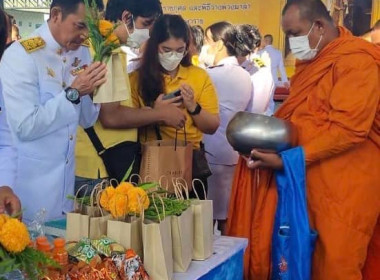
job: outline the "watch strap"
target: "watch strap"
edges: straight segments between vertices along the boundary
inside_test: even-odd
[[[191,111],[187,110],[189,114],[193,116],[197,115],[201,112],[202,108],[199,104],[198,102],[197,105],[195,109],[193,110],[195,111],[189,112]]]

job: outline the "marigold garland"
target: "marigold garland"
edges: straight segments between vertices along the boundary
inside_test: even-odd
[[[150,202],[146,192],[141,188],[137,187],[134,187],[128,194],[129,207],[130,211],[136,214],[140,213],[144,208],[145,211],[149,206]],[[143,209],[141,209],[142,206]]]
[[[129,191],[135,187],[130,183],[126,182],[123,182],[119,184],[115,190],[116,192],[117,193],[125,195],[128,195]]]
[[[18,253],[23,251],[30,243],[30,239],[29,234],[27,228],[23,223],[16,219],[10,217],[3,225],[0,231],[0,242],[3,247],[8,251],[12,253]]]

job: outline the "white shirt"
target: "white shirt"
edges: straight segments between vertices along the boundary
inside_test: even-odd
[[[215,164],[232,165],[237,164],[239,156],[238,154],[229,144],[226,137],[226,129],[229,122],[234,115],[240,111],[251,111],[252,101],[253,96],[251,79],[249,74],[242,68],[239,65],[236,57],[227,57],[220,61],[217,66],[208,68],[206,69],[211,79],[215,86],[218,96],[220,112],[220,126],[214,135],[204,135],[203,141],[204,141],[206,151],[212,155],[207,154],[207,158],[210,163]]]
[[[16,150],[14,146],[8,124],[6,119],[6,115],[5,108],[1,91],[2,86],[0,82],[0,186],[8,186],[12,188],[15,184],[17,163],[17,157]]]
[[[7,113],[8,120],[18,153],[17,177],[14,190],[19,197],[25,210],[23,217],[27,220],[33,219],[35,214],[42,208],[47,209],[47,219],[61,218],[64,212],[71,211],[73,204],[66,197],[74,192],[74,150],[77,126],[89,127],[96,121],[99,111],[99,106],[94,105],[89,95],[82,97],[80,103],[76,105],[67,100],[64,89],[72,83],[76,76],[72,71],[92,62],[88,48],[83,46],[74,51],[63,52],[60,46],[53,37],[47,23],[46,23],[35,31],[32,37],[40,36],[47,44],[40,49],[27,53],[20,42],[16,42],[6,50],[0,65],[0,75],[3,86],[3,92]]]
[[[273,110],[271,104],[273,102],[273,98],[275,87],[271,72],[270,67],[263,65],[259,65],[254,62],[255,55],[252,56],[240,65],[251,75],[251,79],[253,87],[253,92],[252,109],[251,109],[253,113],[268,115],[273,115]]]
[[[267,45],[266,47],[258,52],[258,54],[264,61],[268,61],[266,57],[269,57],[272,76],[276,86],[281,86],[284,82],[288,82],[288,80],[285,69],[283,59],[282,53],[271,45]],[[280,72],[281,80],[282,81],[279,81],[278,76],[278,71]]]

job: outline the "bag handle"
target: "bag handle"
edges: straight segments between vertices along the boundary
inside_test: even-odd
[[[160,195],[159,195],[156,193],[152,193],[152,201],[155,208],[157,212],[159,221],[160,221],[160,223],[162,222],[158,208],[154,198],[154,196],[158,197],[162,204],[163,212],[163,218],[165,219],[166,216],[165,211],[165,206],[163,200]]]
[[[183,178],[176,178],[176,184],[184,191],[186,196],[186,200],[189,200],[190,199],[188,186],[186,180]],[[183,198],[183,193],[182,196]]]
[[[88,189],[89,185],[87,184],[85,184],[81,186],[77,191],[74,198],[74,206],[78,205],[77,200],[79,193],[85,186],[86,188],[85,195],[83,196],[86,196]],[[80,205],[80,208],[78,209],[75,210],[79,210],[79,212],[82,212],[83,204],[83,198]]]
[[[194,185],[194,181],[195,183],[196,181],[200,182],[203,188],[205,200],[207,199],[207,196],[205,187],[203,182],[199,179],[196,178],[192,180],[192,184],[193,190],[198,200],[200,200],[199,197],[199,196]]]
[[[155,125],[154,127],[157,139],[158,140],[163,140],[162,137],[162,136],[160,132],[159,125]],[[183,128],[184,132],[185,144],[186,145],[188,144],[187,137],[186,129],[186,125],[185,124]],[[178,139],[178,129],[176,129],[175,138],[175,151],[176,151]]]
[[[131,174],[130,176],[129,183],[131,183],[133,185],[138,185],[139,181],[141,183],[143,183],[143,179],[142,178],[139,174],[135,173],[136,174]],[[138,179],[137,184],[132,182],[134,180],[131,180],[135,177],[139,178]]]

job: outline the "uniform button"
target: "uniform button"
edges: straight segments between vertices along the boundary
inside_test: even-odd
[[[68,158],[67,160],[66,158],[66,164],[70,163],[69,162]]]
[[[70,135],[69,139],[72,140],[73,140],[73,135]]]
[[[66,88],[67,84],[64,82],[62,82],[62,88]]]
[[[63,63],[66,63],[66,57],[63,57]]]

